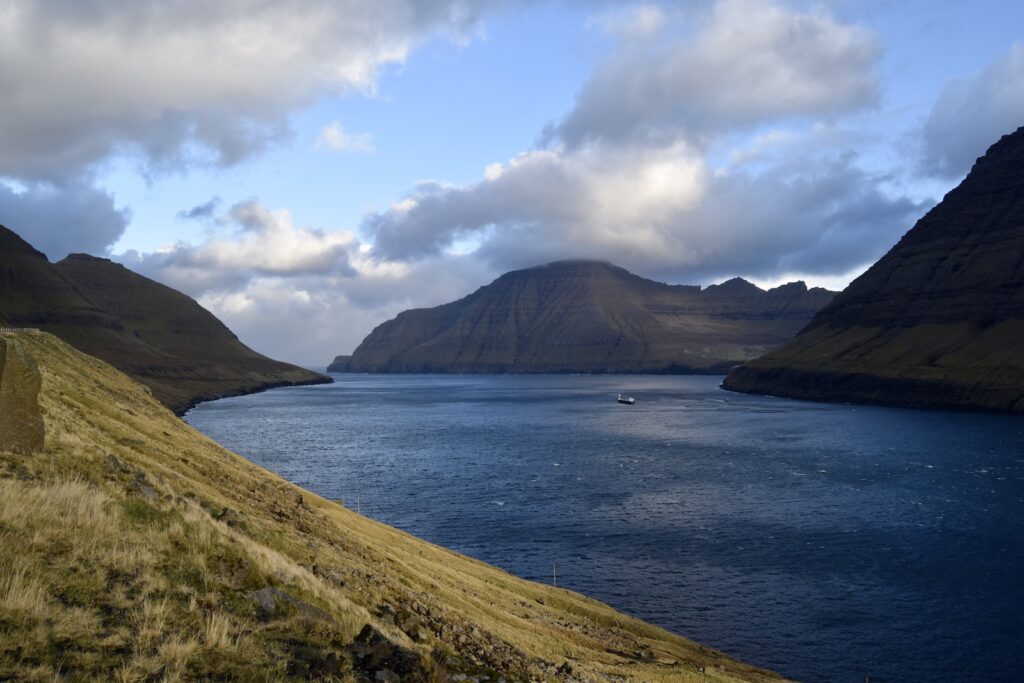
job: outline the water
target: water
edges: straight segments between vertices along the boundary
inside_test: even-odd
[[[550,581],[552,561],[558,561],[558,583],[748,661],[804,681],[919,681],[946,680],[1020,681],[1024,671],[1024,418],[808,403],[722,392],[715,377],[575,376],[427,376],[337,375],[335,385],[294,388],[201,404],[186,419],[211,437],[300,485],[387,523],[534,580]],[[620,390],[636,396],[636,406],[619,406],[613,399]]]

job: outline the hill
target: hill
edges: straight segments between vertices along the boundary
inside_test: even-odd
[[[433,308],[406,311],[372,331],[348,359],[341,357],[328,371],[376,372],[575,373],[724,373],[728,368],[790,340],[834,294],[822,289],[808,290],[801,281],[766,291],[738,278],[703,290],[698,286],[670,285],[644,279],[612,264],[592,261],[562,261],[506,274],[461,300]]]
[[[199,401],[284,385],[325,382],[330,378],[295,366],[269,359],[249,349],[219,320],[186,295],[137,274],[109,260],[76,253],[55,264],[11,231],[0,225],[0,325],[36,328],[53,333],[86,353],[104,359],[151,388],[158,399],[180,414]]]
[[[817,315],[807,329],[788,344],[732,372],[723,383],[726,389],[809,399],[883,403],[910,406],[1024,412],[1024,131],[1024,127],[998,141],[977,161],[966,178],[923,218],[882,258]]]
[[[0,543],[19,552],[0,552],[0,680],[319,680],[392,682],[511,681],[770,681],[778,678],[572,592],[530,582],[389,528],[293,485],[222,448],[181,421],[126,375],[43,332],[0,333],[0,348],[11,363],[0,362],[0,413],[25,415],[24,441],[11,443],[11,432],[0,433]],[[25,391],[8,392],[12,379]],[[35,439],[44,428],[42,450]]]

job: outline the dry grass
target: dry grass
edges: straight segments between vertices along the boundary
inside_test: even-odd
[[[456,656],[452,671],[503,671],[508,680],[561,680],[554,667],[569,662],[578,680],[693,681],[777,680],[772,674],[743,664],[571,592],[529,582],[375,522],[288,483],[210,441],[164,409],[142,387],[105,364],[77,352],[46,334],[18,336],[44,372],[40,401],[48,428],[45,452],[26,457],[0,452],[0,591],[0,680],[112,679],[121,681],[223,679],[274,681],[313,676],[317,663],[336,655],[352,666],[346,646],[367,622],[402,646],[427,658]],[[251,594],[268,586],[288,598],[273,615],[259,614]],[[356,680],[344,666],[337,680]]]

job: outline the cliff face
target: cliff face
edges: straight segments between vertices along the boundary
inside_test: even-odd
[[[968,176],[908,232],[893,249],[817,315],[807,329],[788,344],[732,372],[724,382],[727,389],[819,400],[839,400],[888,403],[902,405],[1024,412],[1024,132],[1022,128],[998,141],[977,161]]]
[[[76,254],[54,265],[14,233],[0,226],[0,324],[37,328],[54,334],[83,351],[107,361],[151,388],[158,399],[179,413],[201,400],[255,391],[273,386],[330,381],[325,376],[267,358],[244,346],[230,330],[192,299],[172,289],[141,276],[109,260]]]
[[[508,273],[461,300],[434,308],[407,311],[379,326],[359,345],[346,365],[350,372],[467,372],[471,373],[600,372],[723,372],[736,363],[747,360],[790,339],[834,293],[794,283],[766,292],[738,278],[714,287],[668,285],[641,278],[611,264],[588,261],[565,261]],[[343,362],[332,366],[341,371]]]

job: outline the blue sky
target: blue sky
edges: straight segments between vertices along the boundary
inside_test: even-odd
[[[656,280],[706,284],[741,275],[767,287],[794,279],[839,289],[887,250],[935,200],[957,183],[987,146],[1024,122],[1024,6],[1011,1],[700,0],[686,3],[488,2],[484,0],[284,0],[275,7],[241,1],[215,7],[197,0],[172,0],[154,5],[103,0],[46,3],[6,0],[0,6],[9,16],[0,32],[0,76],[11,92],[0,149],[0,220],[57,260],[73,250],[104,254],[196,297],[257,350],[307,365],[323,365],[336,353],[350,352],[372,327],[408,307],[434,305],[462,296],[507,270],[570,257],[604,258]]]

